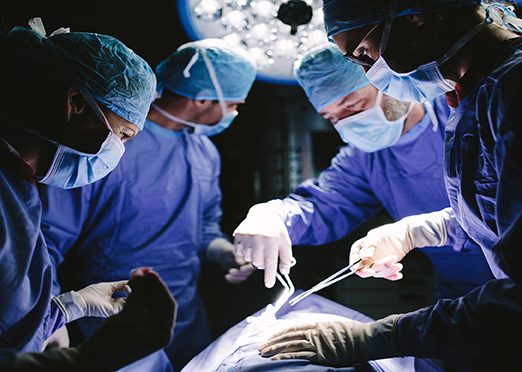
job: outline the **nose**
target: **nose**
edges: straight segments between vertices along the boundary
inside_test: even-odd
[[[233,104],[235,105],[231,105],[227,107],[227,110],[230,114],[230,112],[233,112],[237,110],[239,106],[238,104]]]
[[[325,114],[323,115],[322,115],[324,119],[330,121],[334,126],[337,123],[338,119],[336,115],[332,114]]]

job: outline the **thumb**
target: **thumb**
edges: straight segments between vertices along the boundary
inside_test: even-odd
[[[128,280],[121,280],[123,281],[112,282],[110,288],[113,293],[119,291],[126,291],[126,287],[128,284]]]
[[[236,253],[234,255],[235,261],[239,267],[240,267],[246,264],[246,262],[243,257],[243,256]]]

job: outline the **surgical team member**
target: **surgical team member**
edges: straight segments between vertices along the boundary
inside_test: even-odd
[[[142,126],[156,86],[154,74],[145,61],[115,38],[100,34],[58,32],[46,38],[41,22],[33,19],[30,23],[36,31],[20,27],[0,36],[2,88],[4,92],[0,119],[0,370],[64,370],[103,369],[121,366],[162,347],[170,338],[174,316],[174,302],[157,276],[142,273],[128,283],[136,292],[128,297],[129,306],[111,319],[100,333],[81,347],[40,353],[45,340],[64,323],[85,316],[107,317],[121,310],[125,300],[112,298],[113,292],[124,288],[128,281],[93,285],[52,298],[52,269],[46,245],[40,226],[42,207],[35,183],[47,183],[61,188],[86,185],[104,176],[115,167],[123,153],[123,141],[135,135]],[[110,345],[114,353],[108,362],[105,353]],[[119,345],[128,338],[125,349]]]
[[[61,263],[66,252],[75,258],[64,263],[73,268],[77,286],[124,277],[134,266],[152,266],[165,280],[178,304],[176,328],[172,343],[165,349],[176,371],[180,369],[210,342],[210,334],[202,302],[197,293],[197,287],[202,259],[217,262],[226,270],[235,268],[225,276],[230,282],[238,282],[245,279],[254,269],[236,258],[233,246],[220,230],[221,208],[221,193],[219,185],[220,155],[209,137],[224,131],[237,115],[237,107],[244,102],[255,79],[256,67],[249,55],[241,49],[218,39],[207,39],[184,44],[157,66],[158,92],[161,96],[153,104],[148,115],[143,133],[126,147],[126,156],[111,174],[93,185],[70,191],[48,186],[41,194],[44,201],[43,228],[55,266]],[[87,336],[101,323],[99,319],[79,324]],[[157,356],[168,363],[164,353]],[[169,368],[164,365],[153,369]]]
[[[301,357],[338,365],[348,365],[364,360],[404,355],[438,358],[452,362],[457,370],[510,370],[520,362],[520,349],[511,337],[522,333],[522,306],[520,245],[522,204],[522,142],[520,120],[522,69],[522,40],[519,36],[520,22],[511,10],[503,5],[479,5],[479,1],[466,0],[410,1],[366,1],[328,0],[323,5],[328,34],[347,57],[366,66],[368,79],[379,89],[399,99],[419,101],[446,93],[452,111],[445,133],[445,180],[452,210],[419,217],[417,223],[422,228],[412,231],[408,224],[400,223],[382,226],[356,245],[372,252],[360,255],[374,261],[393,252],[397,254],[400,246],[417,245],[420,236],[432,242],[445,239],[450,231],[448,227],[456,220],[490,257],[489,266],[498,278],[456,300],[439,300],[435,305],[405,314],[398,314],[370,323],[340,322],[306,325],[272,338],[263,349],[263,355],[273,355],[278,358]]]
[[[269,261],[271,250],[276,255],[279,250],[286,249],[292,255],[290,242],[294,245],[318,245],[341,239],[384,208],[396,220],[414,214],[437,211],[449,205],[443,178],[443,139],[448,110],[445,100],[436,100],[429,104],[402,102],[381,93],[369,83],[361,66],[346,60],[335,45],[325,45],[308,52],[295,66],[294,75],[317,111],[332,123],[344,141],[352,145],[343,147],[330,166],[319,175],[318,179],[306,181],[284,200],[274,200],[254,206],[234,233],[236,241],[248,246],[253,251],[245,253],[256,267],[265,266],[265,280],[268,287],[274,284],[277,260]],[[435,298],[455,298],[493,278],[480,248],[470,241],[459,241],[459,252],[448,246],[423,248],[433,263],[437,276]],[[401,279],[401,264],[395,263],[383,276],[391,280]]]

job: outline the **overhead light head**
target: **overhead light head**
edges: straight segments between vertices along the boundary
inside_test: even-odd
[[[286,24],[291,26],[291,35],[296,35],[298,26],[308,24],[311,20],[313,15],[313,11],[312,7],[302,0],[288,0],[280,5],[277,15],[277,18],[282,22]]]
[[[324,26],[321,0],[178,0],[178,7],[181,20],[187,32],[192,39],[215,38],[222,38],[247,50],[257,62],[258,68],[258,78],[266,82],[297,85],[293,75],[293,62],[309,50],[319,45],[328,43]]]

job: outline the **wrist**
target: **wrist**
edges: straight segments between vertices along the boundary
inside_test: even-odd
[[[399,357],[401,354],[397,346],[396,339],[396,329],[397,323],[401,315],[399,314],[395,314],[376,321],[368,323],[363,323],[363,330],[360,334],[359,340],[355,340],[354,345],[357,350],[356,355],[360,355],[360,360],[363,361]]]
[[[446,225],[443,216],[438,212],[429,213],[415,216],[410,216],[403,219],[403,220],[407,225],[407,230],[412,242],[414,248],[416,247],[420,248],[430,246],[442,246],[446,244],[447,240],[447,234]]]
[[[62,312],[65,318],[65,322],[68,323],[80,318],[86,316],[87,305],[83,297],[79,293],[74,291],[70,291],[59,295],[60,296],[53,297],[52,299],[56,304]]]
[[[206,251],[206,256],[208,260],[212,262],[219,263],[222,254],[226,251],[234,252],[234,248],[233,244],[226,239],[222,238],[214,238],[209,244]]]
[[[282,221],[284,221],[286,217],[285,207],[283,201],[278,199],[274,199],[267,202],[257,204],[251,207],[248,214],[251,214],[257,216],[263,215],[265,217],[278,218]]]

